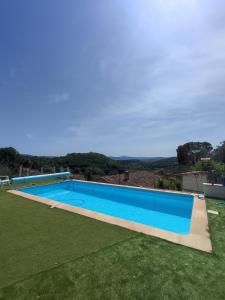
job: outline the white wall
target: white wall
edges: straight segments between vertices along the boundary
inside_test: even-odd
[[[203,184],[204,192],[205,196],[211,198],[225,199],[225,186],[224,186],[220,184],[214,184],[214,185],[209,183],[205,183]]]
[[[188,173],[182,175],[182,189],[188,191],[199,192],[203,192],[203,183],[207,182],[207,174],[201,173]]]

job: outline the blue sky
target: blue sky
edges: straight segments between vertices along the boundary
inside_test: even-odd
[[[37,1],[23,0],[0,0],[0,120],[1,126],[0,147],[13,146],[23,153],[51,155],[58,155],[70,152],[83,152],[94,151],[112,155],[157,156],[167,156],[174,155],[177,146],[188,141],[207,140],[215,146],[225,138],[225,0],[173,0],[169,1],[159,0],[80,0],[41,0]]]

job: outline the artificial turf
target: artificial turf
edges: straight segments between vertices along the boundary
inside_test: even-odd
[[[49,207],[5,192],[0,192],[0,299],[158,299],[225,299],[225,205],[222,201],[208,200],[207,207],[218,211],[220,215],[209,215],[210,228],[213,245],[213,254],[209,254],[134,232],[58,209]]]

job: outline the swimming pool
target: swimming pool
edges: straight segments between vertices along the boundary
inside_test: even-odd
[[[181,234],[189,234],[194,199],[193,195],[155,191],[151,190],[128,187],[77,181],[68,181],[64,182],[39,186],[22,188],[20,191],[33,195],[45,198],[103,214],[150,226],[161,229]]]

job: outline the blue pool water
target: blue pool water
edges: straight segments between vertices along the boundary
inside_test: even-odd
[[[188,234],[190,231],[190,225],[193,203],[193,195],[178,194],[140,189],[99,184],[95,183],[74,181],[66,181],[64,182],[39,186],[22,188],[21,191],[30,194],[35,195],[79,207],[116,217],[143,224],[170,231],[182,234]]]

